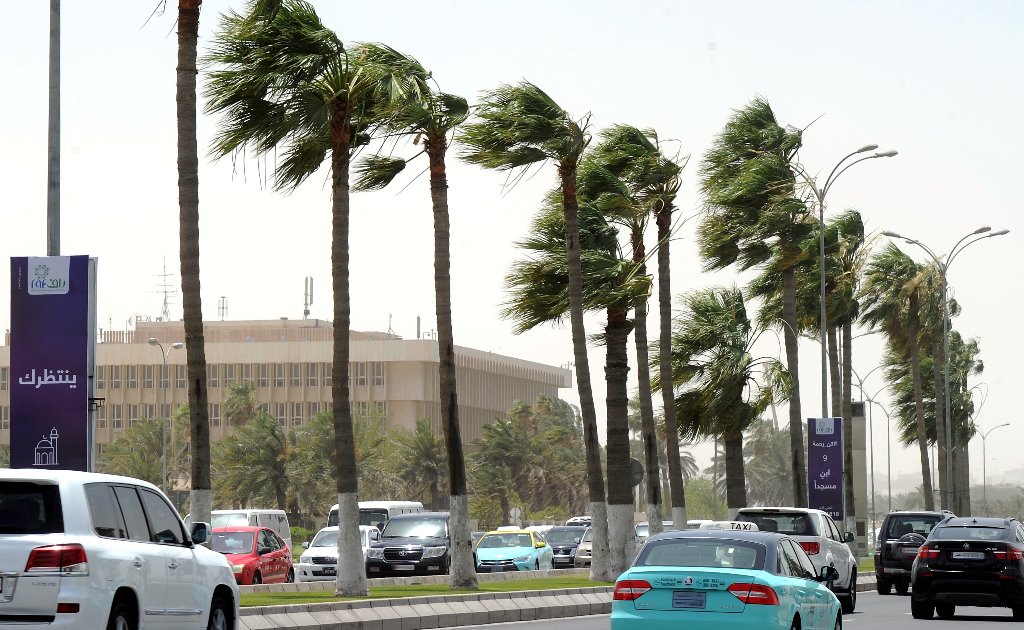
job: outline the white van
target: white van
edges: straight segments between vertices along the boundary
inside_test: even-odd
[[[248,526],[268,527],[274,530],[284,541],[288,546],[289,550],[293,549],[289,523],[286,513],[282,510],[276,509],[242,509],[219,509],[211,511],[211,527],[215,529],[223,527]]]
[[[382,529],[390,518],[399,514],[415,513],[424,511],[423,503],[414,501],[359,501],[358,505],[360,525],[372,525]],[[339,507],[336,503],[330,510],[327,527],[337,527],[339,522]]]

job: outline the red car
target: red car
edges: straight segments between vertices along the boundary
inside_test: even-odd
[[[232,566],[236,582],[240,585],[248,585],[266,583],[294,583],[295,576],[292,564],[292,553],[284,541],[271,528],[248,526],[233,526],[213,529],[210,536],[210,549],[223,554]]]

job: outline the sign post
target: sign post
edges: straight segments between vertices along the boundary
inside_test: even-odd
[[[837,522],[843,522],[845,515],[843,424],[843,418],[809,418],[808,423],[808,507],[826,512]]]

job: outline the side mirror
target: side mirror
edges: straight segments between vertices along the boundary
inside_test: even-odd
[[[541,541],[539,541],[534,544],[535,548],[541,549],[545,547],[546,547],[546,543]]]
[[[581,540],[579,537],[575,537],[574,536],[573,541],[575,544],[579,544]]]
[[[269,547],[259,547],[256,554],[261,556],[271,552],[271,548]]]
[[[843,541],[846,543],[851,543],[855,542],[855,538],[853,533],[848,531],[847,531],[844,536]]]
[[[821,568],[820,573],[817,581],[829,583],[839,579],[839,571],[834,567],[827,565],[822,567]]]
[[[192,542],[197,545],[205,543],[209,537],[209,524],[204,522],[197,522],[192,524],[190,534]]]
[[[311,544],[307,541],[302,543],[302,548],[304,549],[308,549],[310,545]]]

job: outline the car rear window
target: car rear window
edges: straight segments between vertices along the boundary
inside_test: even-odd
[[[766,550],[765,546],[759,543],[731,539],[711,538],[688,538],[684,539],[674,539],[656,540],[647,544],[633,566],[661,566],[722,568],[763,569]]]
[[[811,516],[805,513],[761,512],[742,512],[737,515],[736,520],[752,522],[762,531],[775,532],[793,536],[814,536],[818,535]]]
[[[59,487],[55,485],[18,481],[0,481],[0,534],[62,533],[64,529]]]
[[[916,533],[921,535],[927,537],[934,527],[942,518],[938,516],[924,515],[899,515],[890,517],[890,518],[885,534],[887,539],[897,539],[908,533]]]
[[[930,537],[934,539],[973,540],[987,541],[992,540],[1000,540],[1006,538],[1008,533],[1007,528],[980,526],[947,526],[936,528]]]

